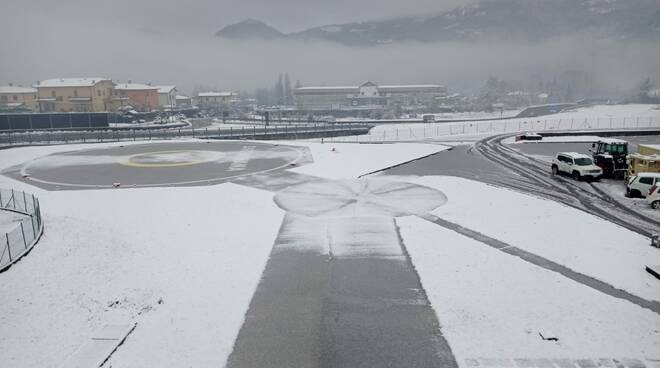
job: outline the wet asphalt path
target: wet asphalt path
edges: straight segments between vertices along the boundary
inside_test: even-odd
[[[439,323],[401,241],[393,219],[377,218],[314,219],[287,214],[263,276],[255,294],[227,364],[227,368],[344,367],[348,368],[373,367],[406,367],[411,368],[458,367],[449,346],[442,336]],[[372,244],[358,234],[347,234],[342,230],[354,222],[361,223],[359,232],[378,233],[378,239]]]

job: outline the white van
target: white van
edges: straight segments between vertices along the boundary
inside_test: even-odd
[[[637,175],[629,177],[626,187],[626,197],[639,198],[637,197],[645,198],[649,192],[650,188],[660,181],[660,173],[638,173]]]

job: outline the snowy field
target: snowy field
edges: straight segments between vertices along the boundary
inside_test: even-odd
[[[49,192],[0,176],[0,186],[29,191],[40,197],[46,233],[31,253],[0,277],[0,367],[56,367],[105,324],[138,322],[135,330],[105,366],[122,367],[204,367],[225,365],[285,214],[274,202],[274,193],[235,184],[185,188],[159,188]],[[396,219],[403,241],[439,319],[443,331],[461,367],[470,367],[469,359],[564,358],[615,358],[660,359],[660,315],[628,301],[614,297],[415,216]],[[648,246],[648,239],[567,206],[472,181],[450,177],[375,177],[371,178],[413,183],[441,191],[446,196],[431,214],[558,263],[647,300],[660,301],[659,282],[643,270],[645,263],[660,264],[660,252]],[[314,163],[291,169],[298,174],[320,177],[335,183],[443,150],[446,146],[418,143],[370,145],[279,142],[309,147]],[[50,153],[91,147],[90,145],[27,147],[0,151],[0,170]],[[558,342],[541,340],[539,332],[559,337]],[[351,210],[340,213],[350,223]],[[390,203],[406,203],[404,197]]]

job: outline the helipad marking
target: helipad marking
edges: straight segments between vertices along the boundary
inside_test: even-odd
[[[204,152],[206,151],[192,150],[173,150],[171,151],[161,151],[141,153],[132,155],[119,160],[116,162],[124,166],[139,168],[160,168],[179,167],[195,165],[211,161],[209,160],[195,160],[180,162],[147,163],[135,162],[134,159],[141,157],[153,155],[163,155],[175,153],[189,153]],[[224,156],[223,152],[214,151],[217,159]]]
[[[289,146],[280,146],[297,153],[298,155],[295,159],[277,167],[269,169],[230,176],[189,181],[164,183],[146,184],[127,184],[128,187],[135,188],[160,187],[170,186],[191,185],[200,184],[204,183],[209,184],[252,175],[263,174],[282,169],[297,163],[302,159],[304,155],[303,151],[297,148]],[[28,173],[26,168],[27,164],[20,169],[21,174],[25,177],[29,177],[29,181],[32,181],[48,185],[68,187],[91,188],[113,188],[112,184],[85,184],[67,183],[55,182],[37,178]]]

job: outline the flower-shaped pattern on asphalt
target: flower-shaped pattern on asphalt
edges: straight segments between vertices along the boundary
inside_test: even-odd
[[[324,181],[307,183],[289,188],[277,194],[275,200],[280,207],[291,213],[313,217],[343,217],[376,216],[396,217],[425,214],[447,202],[447,197],[440,191],[420,185],[405,182],[375,179],[357,180]]]

